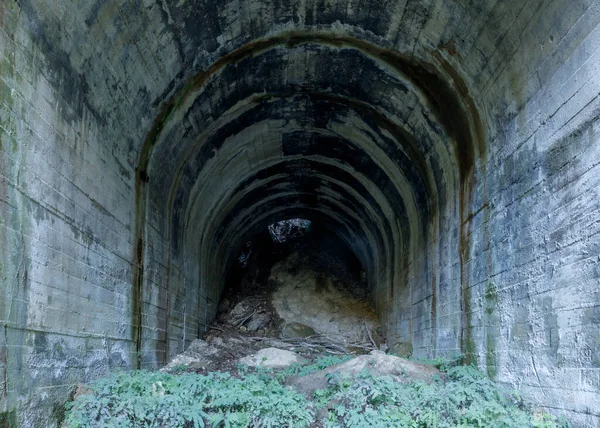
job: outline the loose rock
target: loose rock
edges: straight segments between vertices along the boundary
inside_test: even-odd
[[[267,314],[263,313],[258,313],[250,318],[246,325],[247,330],[252,332],[260,330],[264,327],[270,322],[270,318]]]
[[[401,358],[386,354],[380,351],[373,351],[368,355],[362,355],[344,363],[332,366],[326,369],[306,376],[293,379],[290,384],[303,393],[310,394],[319,389],[323,389],[327,387],[328,383],[327,375],[338,373],[342,376],[354,376],[365,371],[375,376],[388,375],[393,377],[398,381],[404,383],[415,381],[431,382],[434,377],[440,375],[439,370],[432,366],[418,363]]]
[[[93,390],[88,387],[84,384],[78,383],[75,392],[73,396],[73,400],[75,400],[79,397],[84,395],[93,394]]]
[[[200,339],[195,339],[184,353],[178,355],[166,366],[161,370],[169,372],[177,368],[183,366],[194,369],[210,367],[215,358],[219,354],[219,349],[209,344],[205,341]]]
[[[253,355],[240,359],[240,363],[253,367],[278,368],[284,368],[294,364],[307,362],[306,360],[293,352],[276,348],[265,348]]]
[[[282,336],[286,338],[304,338],[316,335],[316,333],[314,329],[304,324],[296,322],[290,322],[292,323],[287,323],[284,327],[282,331]]]

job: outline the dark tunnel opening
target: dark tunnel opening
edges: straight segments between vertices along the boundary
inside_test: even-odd
[[[295,290],[307,285],[310,287],[313,283],[307,276],[314,276],[317,287],[316,292],[324,296],[323,287],[328,282],[339,291],[363,302],[373,303],[370,288],[366,281],[366,275],[361,263],[350,247],[326,224],[298,218],[278,221],[271,224],[266,228],[255,234],[241,246],[237,257],[228,264],[224,289],[221,294],[218,311],[222,312],[241,301],[265,294],[269,297],[280,288],[285,288],[285,281],[292,281]],[[284,263],[284,275],[272,274],[273,267]]]

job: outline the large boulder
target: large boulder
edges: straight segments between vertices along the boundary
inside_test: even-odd
[[[285,368],[295,364],[305,363],[307,361],[293,352],[276,348],[265,348],[252,355],[250,355],[239,360],[239,362],[248,366],[253,367],[276,368]]]
[[[386,354],[380,351],[372,351],[370,354],[357,357],[347,362],[332,366],[318,372],[305,376],[291,379],[289,383],[295,387],[299,391],[308,395],[319,389],[325,389],[328,385],[328,375],[338,374],[342,377],[353,377],[361,373],[367,372],[374,376],[378,376],[387,375],[402,383],[408,383],[414,381],[423,381],[427,383],[431,382],[434,377],[440,375],[439,370],[432,366],[411,361],[391,355]]]

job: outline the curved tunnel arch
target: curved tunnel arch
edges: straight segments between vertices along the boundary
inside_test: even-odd
[[[465,198],[469,198],[468,183],[476,155],[481,155],[479,118],[458,75],[443,62],[436,67],[358,39],[330,32],[290,32],[250,43],[216,60],[208,70],[192,78],[166,105],[146,140],[138,169],[138,220],[150,219],[156,232],[168,240],[171,250],[167,260],[158,262],[167,267],[167,292],[204,305],[204,319],[197,319],[198,329],[213,316],[224,281],[223,275],[236,250],[253,229],[295,213],[328,217],[343,230],[355,253],[365,263],[376,304],[389,339],[412,343],[414,305],[424,306],[417,289],[440,287],[427,271],[435,258],[446,257],[446,269],[455,270],[462,242]],[[145,221],[138,221],[139,295],[142,300],[145,289],[143,267],[157,262],[147,252],[143,256],[143,235],[149,233]],[[169,350],[171,298],[166,299],[166,354]],[[291,77],[285,72],[300,68],[294,61],[305,61],[305,74]],[[254,182],[263,173],[265,183],[251,191],[241,183]],[[269,189],[280,176],[281,193]],[[340,70],[357,70],[345,79],[340,79]],[[435,296],[425,304],[435,314]],[[253,73],[240,78],[239,68]],[[451,254],[438,255],[438,246]],[[340,171],[353,179],[340,179]],[[343,185],[356,194],[341,191]],[[460,294],[461,284],[458,280],[455,287]],[[439,230],[451,231],[440,237]]]

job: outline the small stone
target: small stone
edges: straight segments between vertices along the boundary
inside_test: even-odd
[[[244,323],[253,312],[253,308],[246,302],[242,301],[236,305],[229,313],[227,316],[227,320],[229,324],[235,325],[239,325]]]
[[[248,331],[247,327],[243,326],[240,326],[239,329],[241,332],[246,332]]]
[[[224,346],[224,342],[222,338],[220,337],[216,337],[211,341],[211,345],[217,347],[222,347]]]
[[[91,389],[85,385],[80,383],[81,384],[77,384],[76,390],[73,397],[73,400],[75,400],[79,397],[85,395],[93,394],[94,393],[92,389]]]
[[[288,338],[304,338],[316,335],[316,333],[314,329],[304,324],[296,322],[292,322],[285,325],[282,332],[283,337]]]

